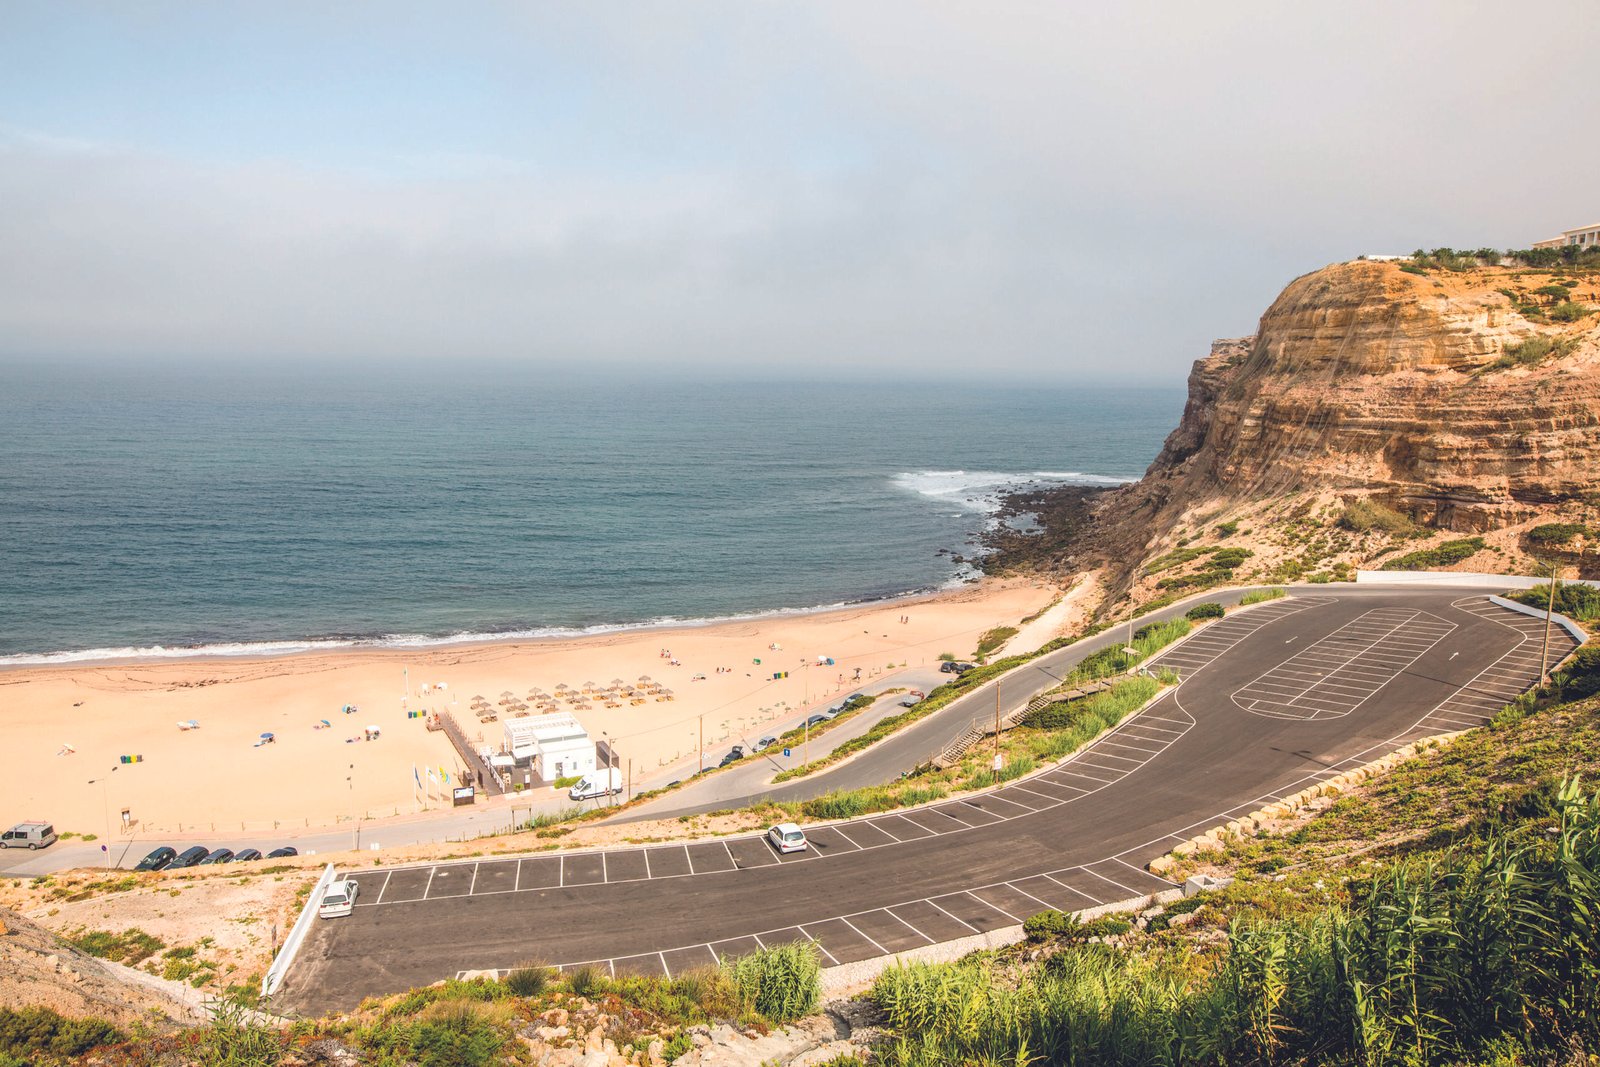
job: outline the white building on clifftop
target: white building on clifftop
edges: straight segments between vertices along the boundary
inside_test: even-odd
[[[1533,243],[1532,249],[1555,248],[1572,245],[1587,247],[1600,246],[1600,223],[1563,231],[1560,237]]]

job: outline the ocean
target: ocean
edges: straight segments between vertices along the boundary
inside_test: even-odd
[[[903,384],[824,381],[720,381],[709,374],[579,375],[529,369],[195,370],[20,366],[0,369],[0,665],[203,653],[262,653],[356,644],[411,645],[484,636],[540,636],[811,609],[935,589],[971,576],[939,549],[970,555],[1004,488],[1036,481],[1112,484],[1140,476],[1183,409],[1184,390],[985,384],[941,376]]]

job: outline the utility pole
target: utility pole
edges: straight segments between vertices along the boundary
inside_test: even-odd
[[[699,717],[699,723],[698,734],[699,738],[698,745],[699,752],[698,757],[699,764],[698,768],[701,772],[705,769],[704,758],[704,740],[703,723],[704,717],[703,713]]]
[[[1552,624],[1553,608],[1559,566],[1556,561],[1550,560],[1549,593],[1547,600],[1547,610],[1542,644],[1540,681],[1541,687],[1548,687],[1550,683],[1548,663],[1550,629]]]

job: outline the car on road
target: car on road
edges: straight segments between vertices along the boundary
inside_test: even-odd
[[[318,909],[319,917],[326,919],[347,916],[352,913],[359,890],[359,884],[349,879],[339,879],[330,884]]]
[[[0,834],[0,848],[18,848],[25,847],[31,850],[47,847],[58,839],[52,824],[42,822],[23,822]]]
[[[722,759],[719,766],[726,766],[745,757],[745,752],[742,746],[736,744]]]
[[[801,852],[807,850],[807,842],[803,832],[799,826],[793,823],[782,823],[771,827],[768,832],[768,840],[779,853]]]
[[[262,854],[259,850],[252,848],[247,848],[236,853],[231,862],[242,862],[262,859]]]
[[[235,852],[227,848],[220,848],[211,852],[196,865],[214,865],[225,864],[233,861],[235,857]]]
[[[134,867],[134,871],[156,871],[164,869],[176,858],[177,854],[175,850],[168,846],[162,846],[155,849],[148,854]]]
[[[833,716],[826,713],[816,713],[806,720],[806,726],[810,728],[815,728],[832,720]]]
[[[777,744],[778,738],[774,736],[767,736],[759,739],[753,747],[753,751],[757,752],[761,752]]]
[[[943,673],[956,673],[956,661],[947,660],[941,662],[939,669]]]
[[[298,851],[295,847],[289,846],[286,846],[273,850],[267,854],[267,858],[281,858],[294,857],[298,855]]]
[[[900,706],[908,708],[912,707],[916,705],[926,698],[926,694],[921,691],[913,690],[908,693],[906,697],[900,701]]]
[[[176,856],[168,865],[169,869],[180,869],[195,866],[208,856],[210,850],[203,846],[193,846]]]
[[[959,662],[952,665],[952,671],[958,675],[962,675],[976,668],[974,664],[965,662]]]

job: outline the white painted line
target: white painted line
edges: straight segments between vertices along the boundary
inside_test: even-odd
[[[1092,870],[1087,866],[1083,866],[1078,869],[1090,874],[1126,892],[1136,896],[1141,895],[1135,890],[1123,884]]]
[[[668,980],[671,980],[672,975],[664,956],[663,952],[658,951],[657,954],[662,966],[664,974]]]
[[[722,843],[730,861],[731,869],[739,870],[739,865],[732,853],[729,844],[725,838]]]
[[[1023,920],[1013,915],[1004,909],[987,901],[982,898],[977,896],[975,892],[970,890],[960,894],[948,894],[951,895],[964,895],[968,896],[994,911],[1004,915],[1015,923],[1019,923]],[[990,888],[986,886],[978,888]]]
[[[438,869],[437,866],[429,869],[429,875],[428,882],[423,895],[422,899],[426,900],[430,891],[434,875]]]
[[[602,851],[602,884],[609,882],[608,865],[607,858],[608,852]]]
[[[930,944],[936,943],[936,940],[911,924],[888,908],[884,908],[883,911],[900,922],[915,934],[922,937]]]
[[[1021,889],[1013,882],[1006,882],[1005,886],[1027,897],[1036,901],[1048,910],[1059,910],[1055,906]]]
[[[384,882],[373,904],[382,903],[382,897],[388,886],[390,878],[392,877],[393,871],[391,870],[385,874]]]
[[[1016,802],[1004,796],[1002,792],[987,794],[986,799],[1003,802],[1021,810],[1029,815],[1038,810]],[[968,806],[980,811],[985,811],[969,799],[962,802]],[[1005,816],[990,812],[985,812],[996,816],[1003,821],[1019,816]]]
[[[857,842],[843,831],[843,824],[836,824],[828,828],[849,843],[857,850],[864,850],[864,846]]]
[[[690,875],[695,873],[691,855],[686,844],[683,848]]]
[[[932,906],[937,910],[951,918],[975,933],[981,932],[974,927],[949,911],[941,907],[932,898],[924,898],[924,902]]]
[[[1082,898],[1089,901],[1093,904],[1097,905],[1101,902],[1096,898],[1064,882],[1050,874],[1045,874],[1044,877]],[[1175,840],[1185,840],[1176,837],[1176,835],[1169,835]]]
[[[472,878],[471,882],[469,886],[469,891],[467,895],[472,896],[475,889],[476,880],[480,864],[474,862]]]
[[[641,852],[642,853],[646,869],[646,880],[650,880],[652,877],[650,869],[649,853],[649,849],[642,849]]]
[[[883,946],[867,935],[858,928],[846,918],[840,917],[840,921],[843,922],[878,950],[880,955],[888,955],[888,951]]]
[[[564,856],[558,857],[558,887],[564,887]]]
[[[801,925],[798,929],[836,966],[840,963],[823,944],[815,938]],[[759,937],[757,937],[758,946],[762,944]]]

